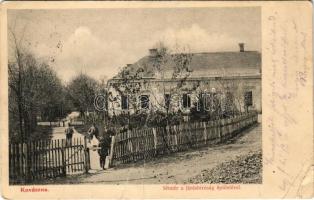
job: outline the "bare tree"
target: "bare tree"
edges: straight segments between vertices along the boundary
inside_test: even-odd
[[[130,118],[131,114],[130,109],[133,109],[134,113],[137,113],[140,109],[140,107],[138,103],[138,96],[140,93],[143,83],[143,77],[142,73],[144,68],[140,68],[134,72],[129,69],[125,66],[120,72],[118,76],[119,77],[117,81],[112,83],[111,82],[109,87],[113,87],[115,90],[119,95],[115,96],[110,92],[108,92],[108,103],[112,105],[111,106],[113,113],[113,117],[116,118],[115,106],[116,108],[117,104],[121,109],[122,105],[118,102],[121,102],[123,97],[127,98],[128,103],[127,116],[127,125],[130,126]]]
[[[9,80],[9,92],[10,136],[14,135],[18,138],[23,141],[30,139],[37,126],[37,116],[46,116],[51,120],[65,114],[60,112],[60,107],[63,103],[60,101],[62,100],[63,88],[61,81],[56,74],[45,61],[41,62],[30,52],[25,44],[27,40],[24,38],[24,34],[18,37],[13,29],[9,27],[10,50],[11,56],[8,66]],[[18,132],[16,129],[18,126]]]
[[[217,90],[221,93],[222,97],[221,100],[221,104],[222,108],[220,109],[225,113],[229,113],[226,115],[234,115],[235,113],[242,112],[243,103],[244,87],[243,83],[241,80],[231,76],[229,78],[223,71],[220,78],[217,81]]]
[[[153,94],[152,94],[158,107],[157,109],[161,108],[166,111],[166,121],[169,125],[169,113],[174,105],[170,102],[176,102],[180,101],[181,97],[182,90],[185,86],[188,79],[193,71],[190,66],[193,54],[189,52],[189,48],[184,47],[180,47],[177,44],[174,49],[175,53],[172,53],[170,49],[161,42],[157,43],[157,55],[153,59],[153,66],[155,71],[158,75],[157,77],[160,81],[162,85],[162,92],[163,98],[158,98]]]
[[[25,139],[25,135],[23,127],[23,112],[24,114],[23,105],[23,99],[22,92],[23,94],[22,85],[22,73],[23,68],[22,64],[21,41],[23,39],[24,33],[22,36],[20,40],[18,40],[13,28],[9,27],[9,31],[10,35],[12,38],[15,61],[13,64],[13,62],[9,63],[8,70],[9,68],[9,86],[15,93],[17,97],[18,111],[19,121],[19,125],[20,133],[23,141]],[[17,75],[15,69],[13,68],[17,66],[17,73]]]
[[[143,105],[141,105],[142,101],[138,99],[142,94],[143,88],[147,87],[151,91],[155,84],[145,77],[145,74],[150,74],[150,76],[158,77],[156,81],[160,81],[162,94],[171,94],[169,101],[174,101],[180,94],[180,89],[184,88],[186,82],[191,73],[190,64],[193,54],[184,52],[186,49],[182,52],[180,52],[179,48],[175,50],[181,53],[173,53],[162,43],[157,44],[157,54],[152,57],[149,57],[149,61],[141,66],[136,62],[137,66],[133,68],[128,66],[124,67],[120,72],[117,77],[110,81],[108,87],[112,87],[119,95],[115,95],[108,91],[108,102],[111,106],[113,117],[116,118],[116,107],[122,107],[121,102],[123,97],[127,97],[129,107],[123,112],[127,119],[125,123],[130,125],[130,118],[136,116],[136,115],[141,116],[141,121],[145,121],[144,126],[156,116],[156,111],[164,110],[166,114],[165,119],[169,125],[169,114],[172,106],[170,104],[164,102],[164,98],[159,98],[156,96],[157,92],[160,96],[160,91],[156,92],[156,95],[152,90],[149,94],[154,100],[154,104],[149,104],[149,100],[146,102],[149,109],[142,109]],[[170,85],[165,83],[165,80],[172,83]],[[120,114],[119,118],[124,115]]]

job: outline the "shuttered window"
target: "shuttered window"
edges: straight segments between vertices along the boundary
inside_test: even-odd
[[[183,103],[183,107],[186,108],[190,108],[191,106],[191,99],[189,94],[183,94],[183,100],[182,98]]]
[[[245,99],[245,105],[248,106],[252,106],[253,105],[252,92],[253,91],[249,91],[245,92],[244,101]]]
[[[125,110],[129,109],[128,102],[128,97],[124,95],[121,97],[121,107],[124,111]]]
[[[170,94],[165,94],[164,97],[165,103],[165,107],[168,109],[170,105],[171,98]]]

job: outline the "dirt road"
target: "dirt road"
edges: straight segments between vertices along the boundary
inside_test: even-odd
[[[101,170],[91,174],[87,174],[58,179],[53,181],[53,184],[80,184],[78,183],[87,184],[91,183],[108,184],[146,184],[187,183],[189,178],[194,177],[202,172],[201,171],[206,169],[208,170],[213,168],[222,162],[229,161],[236,158],[236,156],[245,155],[252,151],[256,151],[261,150],[261,123],[246,130],[226,144],[221,144],[210,147],[206,147],[196,150],[192,150],[173,154],[147,162],[142,161],[137,163],[124,165],[121,167],[114,168],[107,170]]]

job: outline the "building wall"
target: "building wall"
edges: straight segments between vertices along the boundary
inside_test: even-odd
[[[253,105],[248,108],[260,112],[262,111],[261,102],[261,80],[260,76],[248,77],[237,77],[221,78],[217,77],[213,78],[199,78],[188,79],[184,81],[182,86],[178,86],[181,81],[168,79],[168,80],[155,79],[143,80],[137,80],[140,86],[140,91],[129,95],[129,109],[125,110],[121,109],[121,94],[113,87],[109,85],[109,91],[116,100],[116,101],[108,104],[109,114],[113,115],[113,113],[118,114],[130,112],[131,114],[140,109],[140,102],[138,98],[141,95],[149,95],[149,108],[145,111],[166,111],[164,95],[169,93],[172,97],[169,112],[177,112],[179,109],[183,112],[189,112],[189,109],[184,109],[182,103],[182,98],[183,94],[188,94],[191,99],[191,106],[194,106],[194,102],[197,102],[199,93],[201,92],[206,93],[214,92],[224,94],[229,90],[234,96],[237,101],[236,104],[239,110],[244,111],[244,93],[250,91],[252,92],[252,97]],[[109,83],[119,83],[119,80],[113,80]]]

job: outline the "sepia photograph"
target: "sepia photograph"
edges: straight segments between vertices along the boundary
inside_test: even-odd
[[[262,156],[262,59],[261,36],[261,6],[245,7],[126,8],[72,9],[11,9],[7,11],[8,65],[9,159],[9,185],[92,184],[120,185],[125,184],[262,184],[263,171]]]

